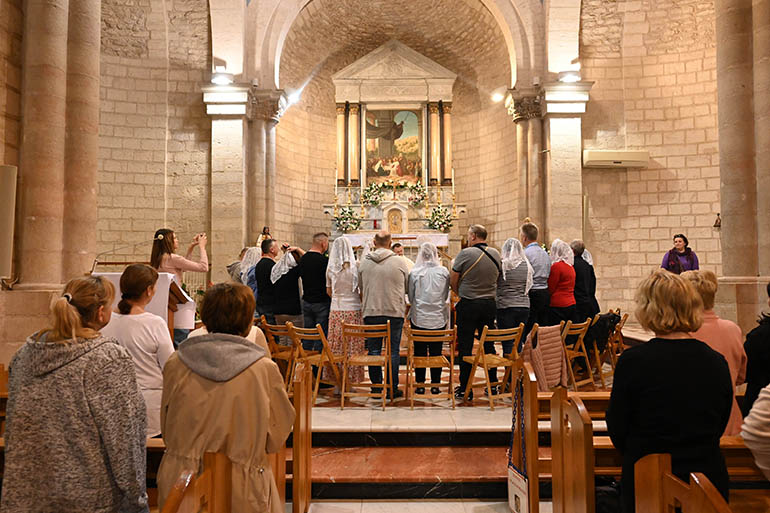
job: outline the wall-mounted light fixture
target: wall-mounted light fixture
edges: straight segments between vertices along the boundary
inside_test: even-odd
[[[234,82],[234,78],[233,74],[226,72],[226,68],[223,66],[217,66],[214,72],[211,77],[211,83],[216,85],[225,86],[230,85]]]
[[[575,70],[571,70],[567,71],[563,71],[558,73],[558,81],[564,83],[572,83],[581,81],[581,76],[579,71]]]
[[[491,97],[492,102],[497,103],[499,103],[505,99],[505,94],[508,88],[504,87],[499,87],[492,92]]]

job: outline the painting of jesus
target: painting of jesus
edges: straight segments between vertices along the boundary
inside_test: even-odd
[[[366,114],[366,175],[368,183],[391,181],[410,184],[420,181],[422,176],[422,113],[418,110],[368,110]]]

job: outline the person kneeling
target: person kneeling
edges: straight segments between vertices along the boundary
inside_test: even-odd
[[[241,284],[221,283],[209,288],[203,299],[201,317],[208,330],[208,334],[188,338],[165,365],[161,413],[161,426],[164,440],[167,448],[158,471],[158,486],[161,509],[179,473],[188,468],[200,469],[204,452],[225,453],[233,464],[231,501],[232,511],[278,513],[282,511],[278,492],[266,454],[280,451],[293,427],[294,409],[283,387],[283,381],[277,366],[269,357],[264,349],[244,338],[250,331],[255,308],[254,296],[249,288]]]

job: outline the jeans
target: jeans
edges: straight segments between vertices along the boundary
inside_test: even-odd
[[[364,317],[364,324],[369,325],[384,324],[390,320],[391,356],[391,373],[394,392],[398,389],[399,377],[398,373],[400,361],[400,342],[404,319],[400,317],[374,316]],[[382,354],[382,338],[366,338],[366,344],[368,351],[368,355],[376,355],[378,356]],[[382,368],[378,366],[370,366],[368,369],[370,379],[372,383],[382,383]]]
[[[302,307],[303,305],[304,325],[307,328],[314,328],[317,324],[321,325],[324,334],[328,336],[328,327],[330,307],[330,303],[326,302],[322,303],[310,303],[303,300]],[[303,340],[303,347],[305,350],[318,351],[322,351],[322,341],[308,340]]]
[[[186,340],[188,336],[191,331],[190,329],[180,329],[174,328],[174,332],[173,343],[175,349],[185,340]]]
[[[474,336],[477,331],[481,333],[484,327],[494,328],[496,309],[495,299],[472,299],[461,298],[460,302],[456,305],[457,327],[458,332],[457,336],[460,362],[460,387],[462,391],[466,388],[470,375],[472,364],[465,362],[462,357],[472,355]],[[485,342],[484,347],[485,354],[495,353],[494,342]]]
[[[426,357],[429,355],[433,357],[442,355],[443,342],[414,342],[414,356],[419,357]],[[440,383],[441,381],[442,368],[430,368],[431,383],[436,384]],[[425,376],[426,372],[425,368],[417,367],[415,369],[416,382],[421,383],[425,383]],[[412,330],[426,330],[428,329],[412,325]],[[440,330],[444,328],[439,328],[435,330]]]

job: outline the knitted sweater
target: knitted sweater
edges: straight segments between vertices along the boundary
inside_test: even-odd
[[[146,415],[144,402],[137,386],[133,363],[126,350],[112,340],[101,336],[94,339],[80,339],[71,343],[37,341],[31,336],[14,356],[10,364],[9,393],[5,439],[5,467],[0,508],[3,513],[66,511],[70,513],[148,512],[145,478],[146,461],[145,434]]]

